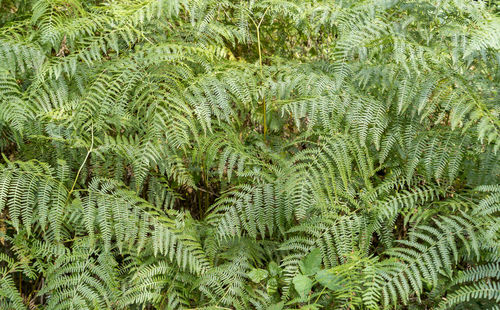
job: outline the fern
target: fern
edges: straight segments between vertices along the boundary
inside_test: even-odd
[[[387,0],[337,1],[269,0],[263,1],[215,0],[6,0],[0,1],[0,280],[0,309],[329,309],[498,309],[500,167],[499,74],[500,23],[496,1],[430,0],[400,1]]]

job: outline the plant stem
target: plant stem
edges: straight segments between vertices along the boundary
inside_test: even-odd
[[[70,197],[70,196],[74,190],[76,183],[83,168],[89,156],[93,149],[94,139],[93,129],[93,125],[91,125],[91,144],[89,149],[84,160],[81,165],[74,180],[73,184],[68,194],[67,201],[67,203]]]
[[[251,18],[251,19],[254,24],[256,28],[257,34],[257,40],[258,50],[259,60],[259,64],[261,79],[263,79],[263,75],[262,54],[261,48],[260,33],[260,27],[266,14],[269,9],[269,7],[267,7],[258,24],[255,22],[253,18]],[[267,127],[266,113],[267,111],[265,94],[263,91],[263,131],[264,139],[266,139]]]

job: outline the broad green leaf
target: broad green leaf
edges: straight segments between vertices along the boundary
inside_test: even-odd
[[[294,277],[292,281],[294,285],[296,291],[298,292],[302,299],[305,299],[306,297],[309,293],[311,289],[313,284],[312,280],[308,277],[304,275],[300,274],[299,274]]]
[[[300,309],[305,310],[317,310],[319,309],[317,305],[315,304],[311,304],[309,305],[305,305],[300,308]]]
[[[342,277],[336,275],[331,272],[333,271],[325,270],[321,270],[316,274],[315,278],[321,285],[326,287],[331,290],[338,290],[342,288],[341,281],[342,283]]]
[[[274,304],[268,307],[267,310],[282,310],[284,306],[284,302],[282,302],[284,301],[280,302],[276,304]]]
[[[281,273],[281,269],[280,268],[276,262],[273,261],[269,263],[268,268],[269,272],[272,277],[277,276]]]
[[[320,250],[318,248],[314,248],[299,264],[301,271],[304,275],[313,275],[318,271],[320,270],[322,259]]]
[[[278,282],[276,278],[272,278],[268,280],[267,283],[266,289],[268,294],[273,294],[277,292],[278,284]]]
[[[258,283],[267,278],[269,273],[267,272],[269,271],[262,269],[257,268],[253,269],[248,273],[247,274],[252,281],[256,283]]]

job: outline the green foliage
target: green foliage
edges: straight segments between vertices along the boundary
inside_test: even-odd
[[[421,0],[304,1],[172,0],[83,1],[79,0],[0,0],[0,279],[0,309],[490,309],[498,309],[500,297],[500,29],[499,7],[495,1]]]

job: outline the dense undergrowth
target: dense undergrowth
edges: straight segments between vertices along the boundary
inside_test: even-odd
[[[500,309],[500,19],[497,1],[441,0],[245,1],[231,0],[1,0],[0,5],[0,150],[0,309]]]

